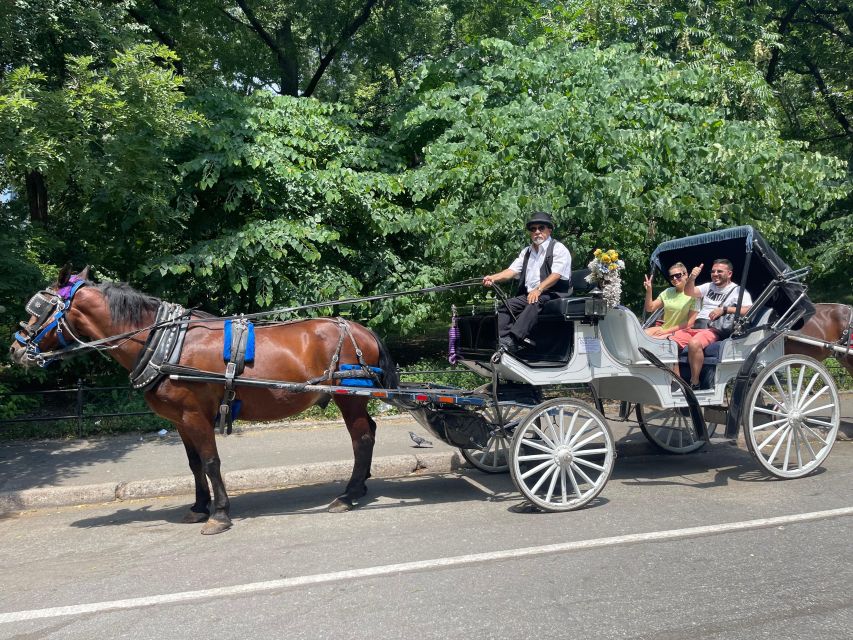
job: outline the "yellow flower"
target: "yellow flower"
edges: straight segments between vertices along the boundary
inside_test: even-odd
[[[608,268],[611,271],[615,270],[618,268],[616,264],[610,264]]]
[[[594,257],[598,257],[602,254],[602,250],[597,248],[594,252]]]
[[[619,255],[616,251],[611,249],[608,253],[612,261],[614,261],[618,260]]]
[[[600,258],[601,262],[605,264],[605,265],[611,263],[612,261],[609,255],[609,254],[604,253],[606,254],[602,254]]]

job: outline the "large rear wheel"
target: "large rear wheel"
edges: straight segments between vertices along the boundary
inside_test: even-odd
[[[554,511],[567,511],[577,509],[587,504],[600,493],[611,475],[616,455],[614,439],[602,414],[587,403],[575,399],[558,398],[534,407],[515,431],[510,447],[510,472],[518,490],[532,503],[543,510]]]
[[[751,386],[744,415],[745,439],[749,450],[759,463],[768,473],[781,478],[798,478],[813,472],[828,456],[835,441],[840,423],[839,398],[834,380],[820,362],[806,356],[790,355],[776,360],[759,373]]]
[[[705,440],[697,437],[688,407],[664,408],[653,405],[637,405],[637,416],[640,429],[648,440],[663,451],[675,454],[687,454],[698,450],[705,445]],[[705,422],[710,438],[714,435],[719,425],[714,422]]]

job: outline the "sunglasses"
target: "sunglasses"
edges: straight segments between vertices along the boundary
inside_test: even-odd
[[[672,280],[679,280],[683,278],[686,274],[687,273],[677,273],[673,274],[669,274],[669,278]]]
[[[540,232],[546,230],[548,227],[544,225],[532,225],[527,229],[531,232]]]

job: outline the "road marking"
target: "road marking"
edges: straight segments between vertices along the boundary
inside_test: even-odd
[[[243,584],[216,588],[84,604],[12,612],[0,614],[0,624],[40,619],[96,613],[251,594],[262,592],[435,569],[450,568],[471,564],[552,554],[573,552],[617,546],[708,536],[853,515],[853,506],[837,509],[705,526],[626,535],[563,543],[426,560]]]

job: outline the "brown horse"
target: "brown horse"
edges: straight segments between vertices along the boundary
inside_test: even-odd
[[[806,322],[799,332],[807,336],[831,343],[848,346],[840,343],[844,338],[849,345],[851,340],[850,328],[853,323],[853,308],[846,305],[831,303],[819,303],[814,305],[816,310],[814,315]],[[785,353],[806,355],[822,361],[831,356],[836,358],[853,376],[853,354],[844,354],[825,348],[788,339],[785,343]]]
[[[65,270],[52,288],[34,296],[27,309],[34,314],[17,335],[11,349],[12,360],[25,366],[37,360],[40,352],[80,348],[79,344],[120,336],[117,340],[98,343],[122,366],[131,372],[141,355],[161,301],[121,283],[88,284],[69,291],[69,282],[87,280],[88,268],[73,277]],[[255,336],[255,361],[247,364],[241,377],[300,382],[323,377],[333,367],[336,353],[341,363],[359,364],[355,345],[359,346],[364,364],[381,368],[380,384],[387,389],[397,387],[396,367],[379,338],[362,325],[326,318],[256,326]],[[217,534],[230,528],[229,500],[221,475],[214,428],[224,390],[223,383],[175,381],[166,377],[145,393],[145,400],[154,412],[173,423],[181,437],[195,481],[195,501],[184,518],[185,523],[205,522],[202,534]],[[366,396],[334,395],[352,440],[355,464],[346,490],[331,503],[329,511],[349,511],[366,492],[365,480],[369,477],[377,425],[368,413]],[[241,418],[252,420],[273,420],[295,415],[313,405],[329,400],[328,393],[289,392],[278,389],[236,386],[236,398],[242,402]],[[192,312],[178,365],[218,373],[224,372],[223,349],[224,321],[202,313]],[[57,311],[65,316],[51,328]],[[212,504],[207,478],[213,490]]]

